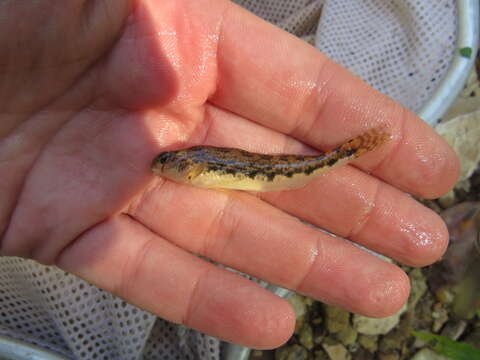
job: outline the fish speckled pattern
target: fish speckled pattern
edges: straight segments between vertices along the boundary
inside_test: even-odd
[[[152,162],[152,171],[157,175],[179,182],[201,187],[259,191],[275,191],[292,189],[301,187],[316,177],[329,171],[334,168],[345,164],[360,156],[377,148],[390,139],[390,135],[382,126],[370,130],[352,139],[330,151],[319,155],[273,155],[253,153],[238,149],[207,146],[196,146],[185,149],[160,153]]]

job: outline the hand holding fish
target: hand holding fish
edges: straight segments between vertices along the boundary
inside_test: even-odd
[[[341,238],[350,240],[405,264],[423,266],[441,257],[449,237],[440,218],[409,195],[435,198],[452,188],[459,169],[455,154],[433,130],[412,113],[370,87],[311,46],[224,0],[135,0],[108,0],[104,1],[0,1],[0,13],[11,14],[0,19],[0,255],[19,256],[60,267],[163,318],[242,345],[258,348],[278,347],[291,336],[296,321],[290,304],[244,278],[203,260],[199,255],[302,294],[370,316],[387,316],[397,311],[409,297],[409,283],[406,274],[396,265],[387,263]],[[217,187],[251,190],[286,190],[269,192],[215,191]],[[376,131],[372,148],[357,139]],[[333,237],[301,222],[298,218],[337,235]],[[161,177],[151,173],[151,162],[159,153],[166,153],[152,164]],[[335,166],[336,170],[309,178]],[[190,153],[171,153],[188,148]]]

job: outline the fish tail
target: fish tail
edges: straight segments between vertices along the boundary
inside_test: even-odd
[[[351,139],[337,149],[340,154],[344,154],[345,157],[357,158],[365,153],[369,152],[379,147],[391,139],[391,134],[386,131],[385,126],[378,126],[367,131],[363,133],[358,136]]]

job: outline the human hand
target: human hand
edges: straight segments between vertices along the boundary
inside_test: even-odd
[[[404,271],[338,238],[331,237],[298,221],[295,216],[406,264],[420,266],[433,262],[445,251],[448,235],[440,217],[411,198],[407,193],[433,198],[452,187],[458,172],[458,160],[445,143],[423,122],[397,104],[378,93],[308,45],[224,0],[176,1],[137,0],[71,1],[46,0],[39,2],[0,2],[0,13],[9,15],[0,19],[0,214],[1,254],[24,257],[60,267],[159,316],[239,344],[259,348],[277,347],[292,335],[295,319],[288,303],[242,277],[215,266],[193,255],[198,254],[265,280],[368,316],[385,316],[396,312],[408,298],[409,283]],[[379,150],[315,180],[300,190],[260,194],[214,191],[180,185],[151,175],[150,162],[158,152],[198,144],[236,147],[258,152],[306,153],[329,148],[378,124],[385,124],[394,137]]]

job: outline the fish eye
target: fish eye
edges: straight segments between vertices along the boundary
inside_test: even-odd
[[[164,164],[173,158],[174,156],[173,152],[163,152],[158,155],[155,160],[156,163]]]

